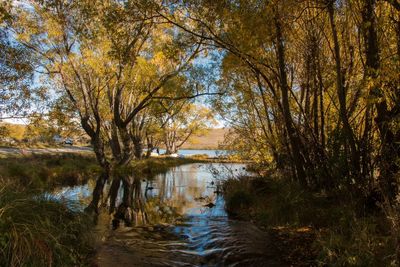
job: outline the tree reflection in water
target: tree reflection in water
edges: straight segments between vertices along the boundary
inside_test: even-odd
[[[117,230],[109,232],[105,243],[100,247],[97,258],[99,266],[255,266],[280,266],[271,260],[266,234],[250,223],[237,221],[229,219],[224,208],[225,204],[223,196],[219,191],[220,183],[226,176],[247,174],[242,164],[189,164],[173,168],[163,174],[158,175],[152,179],[141,177],[131,177],[125,181],[132,181],[131,193],[133,226],[129,227],[122,225]],[[121,186],[115,203],[118,208],[123,202],[129,203],[129,199],[124,199],[124,190]],[[92,185],[84,185],[81,189],[90,191]],[[68,199],[68,191],[64,190],[62,194]],[[79,192],[76,187],[70,192]],[[82,194],[82,196],[90,198],[90,195]]]

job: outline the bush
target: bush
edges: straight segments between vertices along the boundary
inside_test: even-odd
[[[232,179],[234,178],[226,180],[223,187],[223,189],[226,202],[226,209],[229,214],[235,216],[240,216],[245,214],[254,202],[254,197],[250,188],[249,180],[245,178],[239,179]]]

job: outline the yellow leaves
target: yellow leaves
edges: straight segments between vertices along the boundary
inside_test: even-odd
[[[156,53],[152,60],[152,63],[157,66],[160,71],[163,72],[167,71],[168,64],[165,63],[167,63],[166,60],[167,60],[163,52],[160,51]]]
[[[19,16],[14,26],[17,30],[16,38],[21,41],[27,43],[31,41],[31,36],[34,35],[38,34],[42,31],[41,30],[38,24],[38,21],[34,19],[34,17],[29,13],[24,11],[20,11],[18,15],[20,15]]]
[[[153,40],[154,44],[158,46],[166,44],[171,44],[172,40],[172,35],[170,34],[168,34],[168,29],[169,31],[170,26],[163,26],[161,27],[155,28],[153,32]]]
[[[139,57],[137,59],[133,71],[138,81],[147,81],[151,79],[154,80],[154,79],[158,80],[162,76],[172,71],[174,67],[162,51],[158,51],[151,58]]]
[[[377,83],[376,79],[369,78],[367,81],[367,82],[366,86],[368,91],[370,91],[374,88],[376,87]]]
[[[63,26],[53,18],[50,17],[46,22],[44,25],[44,31],[46,32],[47,36],[50,40],[52,40],[57,43],[62,42],[63,34]]]
[[[30,34],[26,32],[22,32],[18,34],[16,35],[18,36],[16,36],[18,40],[20,40],[22,42],[28,43],[30,40]]]
[[[153,64],[148,60],[143,57],[138,57],[136,63],[135,67],[133,70],[133,74],[135,78],[136,83],[141,84],[147,83],[151,82],[151,80],[155,79],[157,74],[157,69],[155,65]]]
[[[20,140],[23,138],[26,128],[24,125],[15,124],[1,123],[0,126],[1,129],[2,127],[4,132],[4,128],[7,135],[7,136],[15,139]]]
[[[17,32],[17,39],[23,42],[28,43],[34,40],[41,42],[43,44],[49,45],[49,48],[54,47],[60,44],[63,40],[63,26],[59,20],[53,15],[44,11],[37,6],[33,5],[28,8],[26,7],[16,8],[17,19],[15,21],[14,26]]]

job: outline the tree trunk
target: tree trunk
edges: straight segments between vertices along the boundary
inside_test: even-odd
[[[375,85],[370,91],[371,96],[375,99],[377,114],[375,121],[379,130],[382,146],[381,145],[380,174],[380,184],[385,193],[387,193],[390,199],[393,200],[397,193],[397,186],[395,176],[399,170],[396,161],[400,156],[400,147],[398,143],[396,145],[396,136],[390,127],[390,124],[392,119],[389,113],[387,103],[382,91],[379,87],[379,85]],[[362,16],[363,18],[363,26],[365,43],[366,65],[365,73],[367,78],[372,79],[373,81],[379,78],[380,61],[378,40],[376,26],[376,22],[374,13],[375,5],[375,0],[364,0],[364,4]]]
[[[92,200],[89,205],[85,209],[86,212],[93,212],[98,213],[99,211],[99,204],[101,199],[103,195],[104,188],[106,181],[110,178],[110,174],[108,171],[104,170],[101,175],[100,175],[96,181],[96,184],[92,194]]]
[[[136,159],[141,159],[143,154],[143,144],[140,136],[135,136],[132,138],[134,149],[134,154]]]
[[[94,210],[98,214],[99,203],[103,195],[104,188],[105,184],[110,178],[112,173],[112,169],[113,169],[111,165],[108,161],[105,154],[104,148],[104,144],[101,138],[99,133],[96,133],[92,138],[92,143],[93,147],[97,160],[99,164],[103,169],[102,174],[97,178],[96,185],[93,192],[92,200],[88,207],[85,210],[90,212]]]
[[[154,147],[152,140],[152,137],[148,136],[146,137],[147,141],[147,145],[146,158],[150,158],[152,151],[153,153]]]
[[[124,221],[126,226],[132,226],[133,218],[133,193],[134,185],[132,176],[127,176],[129,177],[125,177],[122,179],[123,191],[123,196],[121,204],[119,206],[115,215],[115,219]]]
[[[130,134],[127,128],[127,126],[123,125],[124,126],[119,126],[118,128],[123,146],[121,159],[118,164],[122,166],[127,164],[131,161],[134,154],[134,149],[132,139]]]
[[[109,198],[110,203],[109,204],[109,212],[110,214],[114,212],[116,207],[116,202],[118,197],[118,193],[121,185],[121,177],[117,176],[115,176],[114,179],[113,179],[110,187],[108,196]]]
[[[303,185],[305,186],[307,185],[306,174],[304,168],[304,161],[301,155],[300,149],[301,141],[297,134],[295,129],[293,125],[293,121],[291,115],[288,92],[290,91],[287,81],[287,75],[285,63],[285,52],[284,43],[282,35],[282,27],[280,22],[280,18],[275,17],[276,40],[280,79],[280,85],[282,96],[282,103],[284,120],[288,135],[290,145],[292,152],[296,173],[297,180]]]
[[[166,154],[169,155],[176,153],[177,151],[175,136],[174,132],[173,131],[171,132],[167,132],[165,136],[165,142],[166,150]]]
[[[110,135],[111,135],[110,141],[110,145],[112,153],[114,158],[119,160],[121,157],[121,149],[120,142],[118,134],[118,130],[114,123],[112,123],[111,127],[111,131]]]
[[[340,46],[335,22],[334,17],[334,1],[329,1],[327,8],[328,8],[329,19],[333,38],[334,44],[334,54],[336,66],[336,82],[337,92],[339,103],[339,116],[340,120],[343,125],[343,133],[345,137],[345,148],[347,143],[350,147],[350,151],[353,170],[357,176],[359,173],[359,157],[354,134],[348,119],[345,80],[342,73],[341,59],[340,50]]]

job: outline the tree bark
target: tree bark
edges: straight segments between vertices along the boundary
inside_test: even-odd
[[[134,155],[136,159],[141,159],[143,154],[143,145],[142,140],[140,136],[134,136],[132,137],[134,150]]]
[[[115,176],[114,179],[113,179],[110,187],[108,196],[109,198],[110,203],[109,204],[109,212],[110,214],[114,212],[116,207],[116,203],[118,195],[119,190],[121,185],[121,177],[117,176]]]
[[[86,212],[94,212],[98,214],[99,210],[99,204],[101,199],[102,199],[104,188],[106,182],[110,177],[110,173],[106,170],[104,170],[101,175],[97,178],[95,187],[92,194],[92,200],[89,205],[85,209]]]
[[[348,119],[347,108],[347,104],[345,82],[342,72],[341,60],[340,47],[336,26],[334,18],[334,1],[329,0],[327,8],[328,10],[330,24],[334,43],[334,54],[336,66],[336,84],[337,94],[339,102],[339,116],[340,120],[343,125],[343,132],[345,139],[345,152],[348,143],[350,148],[351,160],[352,164],[351,165],[356,176],[359,174],[359,156],[356,143],[355,137],[352,129]],[[347,159],[347,152],[344,153]]]
[[[96,185],[93,192],[92,200],[88,207],[84,210],[90,212],[94,211],[94,212],[98,213],[99,203],[103,195],[104,187],[106,182],[110,179],[112,172],[112,166],[107,159],[104,148],[104,143],[100,135],[100,125],[98,124],[95,131],[88,122],[88,117],[81,117],[81,124],[87,134],[91,137],[91,141],[96,158],[100,166],[102,167],[103,171],[96,181]]]
[[[280,81],[280,85],[282,97],[282,104],[284,120],[288,135],[290,145],[292,152],[296,173],[296,178],[301,184],[305,186],[307,185],[306,174],[304,168],[305,166],[304,161],[301,155],[300,148],[301,141],[297,134],[295,129],[293,125],[293,121],[291,115],[288,92],[290,90],[288,85],[287,78],[286,66],[285,57],[285,50],[283,38],[282,33],[282,26],[279,18],[275,16],[276,43],[277,49],[277,53],[279,68]]]
[[[400,145],[396,139],[396,135],[392,130],[390,126],[392,118],[385,98],[382,91],[379,86],[374,84],[370,91],[371,96],[375,99],[375,106],[377,113],[375,119],[380,135],[382,146],[381,145],[380,174],[380,183],[382,188],[389,196],[392,201],[397,193],[397,186],[395,176],[395,174],[400,170],[395,161],[400,157]],[[379,48],[375,17],[374,13],[375,5],[375,0],[364,0],[364,4],[362,16],[363,18],[364,41],[365,45],[366,67],[365,72],[366,77],[373,81],[379,78],[380,63]]]
[[[132,226],[133,220],[133,195],[134,185],[132,176],[127,176],[122,179],[123,191],[123,196],[121,204],[119,206],[115,215],[115,219],[124,221],[126,226]]]

